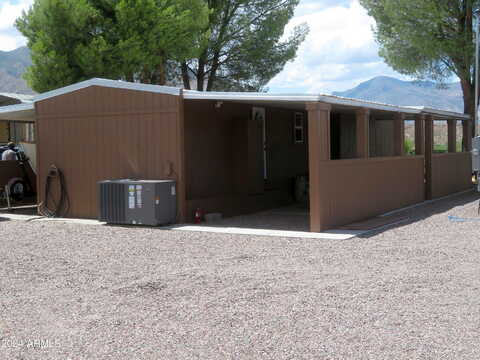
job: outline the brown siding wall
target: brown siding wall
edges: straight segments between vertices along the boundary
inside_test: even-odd
[[[0,121],[0,144],[8,142],[10,138],[9,129],[9,122],[5,121]]]
[[[292,201],[293,184],[292,179],[295,175],[308,173],[307,140],[302,144],[293,144],[293,123],[294,111],[289,110],[266,107],[267,161],[268,180],[264,182],[263,173],[263,155],[261,143],[261,128],[251,120],[252,105],[228,102],[224,102],[220,108],[215,108],[215,101],[205,101],[185,100],[185,111],[186,190],[188,206],[188,217],[192,218],[194,210],[199,207],[206,212],[221,212],[226,216],[236,215],[288,204]],[[305,139],[309,133],[305,128]],[[304,117],[306,127],[307,119],[306,113]]]
[[[45,181],[50,165],[54,164],[65,173],[71,205],[68,216],[93,218],[98,216],[97,190],[97,182],[101,180],[121,178],[164,179],[176,179],[179,183],[179,203],[181,211],[184,211],[184,195],[183,166],[181,140],[182,122],[180,97],[168,95],[120,89],[98,87],[93,86],[36,103],[38,162],[38,177],[39,201],[43,201]]]
[[[318,186],[321,205],[324,210],[317,216],[323,216],[320,220],[322,230],[362,220],[399,208],[424,201],[424,156],[415,157],[396,157],[327,161],[321,162],[321,178],[319,184],[310,184],[310,186]]]
[[[370,122],[370,157],[387,157],[394,156],[394,122],[391,120],[378,120],[372,119]]]
[[[472,188],[471,177],[472,170],[471,165],[471,154],[465,152],[463,153],[456,153],[434,154],[432,157],[432,198],[437,198]]]
[[[356,150],[357,143],[356,132],[356,118],[355,114],[348,114],[340,113],[340,159],[349,159],[356,158],[357,155]]]

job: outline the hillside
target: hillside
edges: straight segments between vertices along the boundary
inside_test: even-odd
[[[426,81],[404,81],[389,77],[376,77],[368,81],[364,82],[352,89],[340,92],[334,92],[333,95],[385,103],[394,105],[411,106],[423,106],[455,111],[463,113],[463,101],[461,89],[459,83],[444,84],[446,85],[440,88],[435,83]]]
[[[340,92],[334,92],[333,95],[366,100],[396,105],[415,106],[424,106],[456,111],[463,112],[463,105],[462,94],[459,83],[447,84],[440,89],[435,83],[426,81],[419,82],[411,81],[404,81],[389,77],[381,76],[362,83],[356,87],[352,89]],[[31,61],[28,47],[22,47],[9,52],[0,51],[0,92],[31,94],[35,93],[28,86],[22,77],[26,68],[31,65]]]
[[[31,65],[31,61],[29,51],[27,47],[22,47],[9,52],[0,51],[0,92],[15,93],[31,94],[35,93],[31,90],[23,79],[22,76],[26,68]]]

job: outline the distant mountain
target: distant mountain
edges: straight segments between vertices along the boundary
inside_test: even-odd
[[[13,93],[33,94],[34,93],[28,86],[22,76],[27,67],[31,65],[31,60],[29,50],[27,47],[21,47],[10,52],[0,51],[0,92]]]
[[[393,105],[406,106],[424,106],[447,110],[455,111],[463,113],[463,98],[460,83],[454,83],[446,84],[441,87],[432,82],[426,81],[404,81],[390,77],[380,76],[364,82],[352,89],[340,92],[334,92],[333,95],[345,97],[384,103]]]

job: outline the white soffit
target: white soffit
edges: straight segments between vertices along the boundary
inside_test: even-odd
[[[412,114],[419,114],[421,110],[410,107],[404,107],[361,100],[345,98],[331,95],[287,94],[257,93],[212,92],[204,92],[189,90],[184,90],[183,95],[185,99],[198,100],[238,101],[274,102],[323,102],[334,105],[338,105],[354,107],[363,107],[376,110],[395,112],[400,112]]]
[[[34,104],[32,103],[28,103],[26,104],[21,104],[5,106],[0,107],[0,120],[32,122],[35,121]]]

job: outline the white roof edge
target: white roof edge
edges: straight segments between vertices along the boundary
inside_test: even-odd
[[[210,100],[269,101],[292,102],[325,102],[334,105],[339,105],[357,107],[365,107],[370,109],[414,114],[425,113],[434,114],[449,117],[455,117],[465,119],[469,119],[470,115],[443,110],[424,107],[408,106],[400,106],[380,103],[356,99],[345,98],[332,95],[292,94],[279,94],[247,92],[204,92],[193,90],[183,90],[183,97],[186,99],[199,100]],[[121,81],[97,78],[88,80],[40,94],[34,97],[33,102],[40,101],[92,86],[97,86],[149,92],[166,94],[178,96],[182,94],[181,88]],[[30,105],[33,109],[33,103],[25,104],[13,105],[11,106]],[[25,108],[26,111],[31,108]],[[0,112],[9,112],[4,110]]]
[[[421,112],[416,109],[378,103],[355,99],[344,98],[330,95],[289,94],[253,93],[206,92],[187,90],[183,91],[184,98],[189,99],[198,100],[202,99],[207,100],[230,100],[253,101],[273,101],[296,102],[323,102],[335,105],[342,105],[356,107],[367,107],[373,109],[389,111],[400,111],[408,113],[417,114]]]
[[[244,92],[204,92],[193,90],[183,90],[183,96],[185,99],[198,100],[204,99],[205,100],[231,100],[254,101],[272,101],[270,100],[297,102],[319,101],[319,95],[297,94],[276,94],[266,93]]]
[[[22,104],[19,104],[3,106],[0,107],[0,113],[7,113],[11,112],[24,111],[33,110],[34,108],[34,104],[32,103],[26,103]]]
[[[335,105],[340,105],[356,107],[365,107],[370,109],[377,110],[397,112],[401,112],[405,113],[416,114],[420,113],[420,111],[416,109],[394,105],[378,103],[374,102],[357,99],[353,99],[340,97],[331,95],[319,95],[320,101],[321,101]]]
[[[94,79],[87,80],[64,87],[43,93],[36,96],[35,95],[34,102],[45,100],[57,96],[65,94],[92,86],[97,86],[130,90],[134,90],[180,96],[181,90],[180,88],[156,85],[138,83],[134,83],[122,81],[97,78],[92,78]]]
[[[18,100],[22,102],[21,103],[32,103],[35,96],[36,95],[28,94],[12,93],[0,92],[0,97],[5,97]]]
[[[455,117],[465,119],[470,119],[471,117],[470,115],[456,112],[447,110],[436,109],[422,106],[408,106],[409,108],[416,109],[422,112],[430,114],[443,115],[441,116]]]
[[[426,113],[439,115],[449,117],[455,117],[465,119],[470,119],[469,115],[446,110],[436,109],[425,107],[392,105],[357,99],[346,98],[332,95],[326,95],[322,94],[318,95],[300,94],[283,94],[244,92],[204,92],[193,90],[183,90],[183,96],[185,99],[196,100],[223,100],[227,101],[231,100],[246,101],[269,101],[292,102],[323,102],[335,105],[339,105],[355,107],[365,107],[371,109],[385,111],[400,112],[410,114],[415,114]]]

